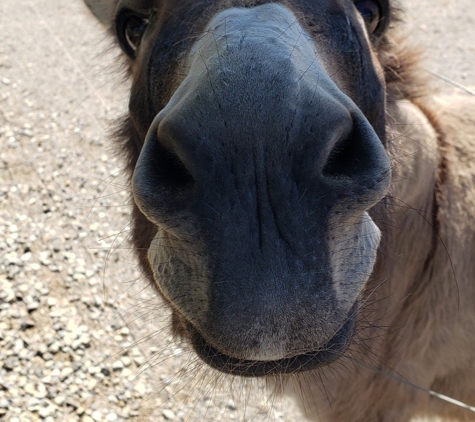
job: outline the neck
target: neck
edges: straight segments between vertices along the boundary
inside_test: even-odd
[[[379,226],[383,234],[382,242],[379,249],[379,257],[372,280],[369,284],[368,292],[372,297],[367,302],[379,302],[377,320],[378,326],[392,326],[394,320],[404,306],[407,298],[415,292],[422,279],[426,278],[435,250],[434,236],[437,242],[436,184],[439,161],[437,141],[438,135],[425,114],[414,103],[403,101],[389,105],[388,110],[389,145],[393,166],[393,180],[388,198],[371,211],[372,217]],[[385,302],[382,307],[380,301]]]

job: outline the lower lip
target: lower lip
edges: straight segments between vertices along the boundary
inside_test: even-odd
[[[248,377],[259,377],[280,374],[295,373],[315,369],[329,364],[341,357],[351,343],[355,322],[355,314],[356,304],[355,304],[348,317],[346,322],[333,338],[326,343],[319,351],[312,352],[273,361],[262,361],[246,360],[234,358],[222,353],[208,343],[196,329],[188,323],[188,329],[191,335],[191,342],[195,351],[202,360],[210,366],[222,372],[237,376]]]

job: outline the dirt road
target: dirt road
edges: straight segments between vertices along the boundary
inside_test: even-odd
[[[167,317],[149,290],[143,289],[139,271],[128,245],[128,187],[121,174],[122,165],[114,156],[107,134],[113,120],[122,114],[126,103],[126,86],[112,64],[114,55],[107,53],[106,37],[79,0],[0,0],[0,420],[93,421],[135,420],[140,421],[296,421],[293,405],[285,401],[269,401],[259,385],[243,390],[241,381],[229,381],[223,376],[195,370],[199,362],[172,342],[163,327]],[[446,75],[462,84],[475,85],[475,16],[472,0],[407,0],[413,38],[425,46],[428,58],[427,68]],[[435,81],[443,89],[452,89],[447,83]]]

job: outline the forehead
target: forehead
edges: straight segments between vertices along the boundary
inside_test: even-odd
[[[219,9],[231,7],[251,7],[266,3],[280,3],[292,9],[296,8],[299,9],[310,10],[341,9],[341,6],[351,3],[351,0],[259,0],[115,0],[117,10],[125,8],[134,10],[143,11],[154,9],[157,10],[169,11],[177,9],[183,14],[193,9],[200,8],[219,8]]]
[[[371,53],[371,43],[364,30],[364,23],[353,4],[355,0],[282,0],[278,1],[266,0],[118,0],[117,11],[126,8],[139,12],[152,11],[154,17],[133,71],[135,92],[131,101],[131,108],[143,109],[143,103],[151,104],[149,116],[139,118],[146,125],[150,124],[155,114],[164,107],[170,97],[181,81],[182,67],[194,43],[202,36],[205,29],[217,14],[231,8],[252,7],[272,3],[280,4],[288,8],[295,16],[301,28],[307,31],[317,46],[319,58],[324,69],[331,74],[334,81],[345,94],[354,99],[360,109],[370,118],[372,113],[378,114],[373,120],[379,120],[379,111],[375,111],[373,104],[382,102],[380,89],[381,81],[380,70],[376,71],[371,64],[376,60]],[[382,133],[384,125],[381,123],[378,133]],[[381,0],[382,5],[389,0]]]
[[[321,32],[326,41],[331,41],[332,35],[347,31],[351,21],[354,26],[359,26],[356,21],[359,17],[353,5],[354,0],[112,0],[117,2],[116,12],[124,9],[128,9],[146,14],[152,12],[154,16],[153,32],[159,32],[166,27],[165,32],[169,40],[191,40],[187,37],[199,35],[208,23],[217,13],[230,8],[249,8],[265,4],[274,3],[285,6],[294,13],[299,22],[316,35]],[[348,39],[333,40],[339,44],[348,44]]]

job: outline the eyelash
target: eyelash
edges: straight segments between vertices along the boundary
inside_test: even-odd
[[[120,45],[127,55],[131,57],[135,57],[137,49],[138,49],[143,36],[149,23],[149,17],[146,15],[137,13],[127,9],[120,12],[116,20],[116,30]]]

